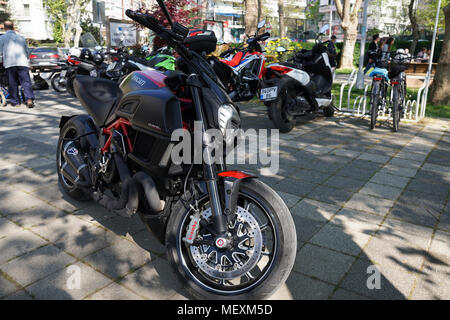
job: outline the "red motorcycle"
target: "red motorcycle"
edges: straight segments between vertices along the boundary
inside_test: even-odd
[[[268,32],[258,35],[258,31],[266,24],[264,19],[258,25],[255,35],[249,38],[246,42],[248,46],[244,48],[244,44],[229,49],[221,54],[220,59],[216,57],[210,57],[209,61],[212,65],[214,70],[219,78],[226,88],[230,98],[234,101],[247,101],[253,98],[260,88],[266,71],[265,64],[266,59],[260,44],[260,42],[266,41],[270,36]]]

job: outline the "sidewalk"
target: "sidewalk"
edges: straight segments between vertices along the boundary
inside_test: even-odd
[[[333,119],[318,118],[299,125],[289,134],[280,134],[280,171],[275,175],[264,175],[257,167],[235,166],[258,174],[262,180],[279,192],[291,210],[297,228],[298,248],[295,266],[286,284],[274,295],[272,299],[450,299],[450,206],[449,202],[450,172],[450,138],[448,121],[427,119],[419,123],[401,123],[399,132],[393,133],[389,122],[369,132],[367,120],[336,115]],[[49,91],[39,92],[36,109],[0,107],[0,263],[0,299],[185,299],[189,297],[169,267],[164,249],[137,218],[129,220],[113,214],[91,202],[77,202],[63,195],[57,183],[55,158],[59,116],[83,112],[75,99]],[[246,104],[242,106],[243,127],[256,129],[272,127],[263,107]],[[67,283],[73,265],[80,267],[82,280],[80,289],[69,289]],[[368,289],[367,282],[374,264],[381,274],[380,289]]]

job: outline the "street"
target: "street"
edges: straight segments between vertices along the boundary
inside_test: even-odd
[[[450,176],[450,121],[426,118],[418,122],[401,123],[399,131],[395,134],[389,121],[369,132],[368,120],[337,114],[332,118],[319,117],[301,124],[288,134],[280,134],[280,170],[277,175],[265,176],[257,166],[239,165],[234,167],[255,173],[282,196],[291,211],[297,229],[298,247],[295,265],[289,279],[271,299],[450,299],[450,209],[449,198]],[[77,202],[62,194],[57,179],[55,159],[59,117],[83,112],[76,99],[50,90],[37,92],[37,100],[35,109],[4,107],[0,112],[0,299],[190,299],[168,264],[164,248],[136,217],[127,219],[109,212],[93,202]],[[259,105],[241,104],[243,128],[272,128],[264,108]],[[67,281],[74,264],[81,270],[81,286],[72,290]],[[372,281],[378,273],[381,279]]]

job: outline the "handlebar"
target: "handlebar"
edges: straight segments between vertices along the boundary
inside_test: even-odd
[[[156,18],[151,15],[147,14],[139,13],[133,10],[127,9],[125,13],[129,18],[148,28],[156,33],[160,37],[164,40],[172,47],[181,55],[188,59],[192,59],[192,54],[183,44],[183,36],[172,31],[166,28],[160,24]]]

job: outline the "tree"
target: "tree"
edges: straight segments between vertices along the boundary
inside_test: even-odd
[[[244,0],[245,9],[244,20],[245,30],[245,34],[250,35],[255,33],[257,25],[258,13],[258,0]]]
[[[264,0],[258,0],[258,22],[264,19]]]
[[[311,26],[317,26],[319,21],[321,20],[322,15],[319,11],[320,4],[320,0],[314,0],[310,2],[309,2],[306,9],[305,10],[305,14],[306,18],[310,21]],[[316,31],[314,30],[304,30],[307,31]]]
[[[185,26],[190,26],[192,21],[198,19],[199,8],[196,6],[197,2],[193,0],[166,0],[164,2],[171,17],[173,21],[175,21]],[[167,27],[169,26],[169,22],[161,9],[158,4],[154,4],[150,10],[146,10],[146,12],[152,14],[159,22],[161,24]],[[160,37],[155,37],[153,42],[154,48],[159,48],[165,45],[164,41]]]
[[[352,8],[351,4],[351,0],[335,0],[336,10],[341,20],[341,27],[344,33],[344,38],[343,47],[341,53],[340,68],[353,68],[353,56],[355,45],[357,38],[358,12],[361,7],[362,0],[356,0]]]
[[[437,8],[438,0],[427,0],[429,1],[419,3],[417,6],[418,15],[417,16],[418,24],[423,27],[427,29],[433,30],[434,28],[436,14]],[[443,8],[450,2],[450,0],[441,0],[441,7],[439,19],[438,28],[443,29],[444,27],[444,12]]]
[[[286,36],[285,22],[284,5],[284,0],[278,0],[278,8],[279,22],[279,26],[280,38],[282,38]]]
[[[418,40],[420,35],[419,32],[419,27],[417,22],[415,6],[415,1],[418,1],[416,0],[410,0],[410,2],[408,6],[408,15],[410,20],[412,33],[412,42],[410,47],[410,51],[412,55],[414,55]]]
[[[448,105],[450,100],[450,1],[443,9],[445,19],[445,36],[444,40],[434,79],[432,84],[430,88],[430,92],[431,102],[434,104],[443,104]]]
[[[76,48],[79,44],[79,40],[81,35],[82,29],[80,25],[81,20],[81,16],[89,1],[90,0],[43,0],[43,4],[49,17],[53,20],[53,36],[56,42],[64,42],[66,47],[70,47],[70,43],[73,37],[74,39],[74,45]]]
[[[66,22],[66,0],[43,0],[43,4],[48,16],[50,17],[52,24],[52,31],[54,40],[58,43],[63,42]]]

